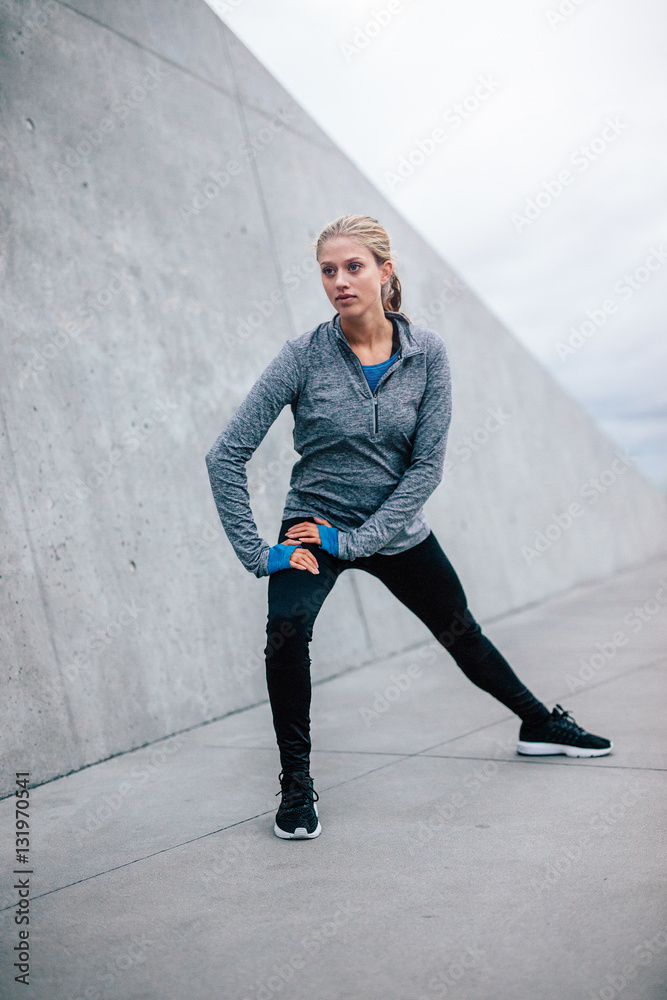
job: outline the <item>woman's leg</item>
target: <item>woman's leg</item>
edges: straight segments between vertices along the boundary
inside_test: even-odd
[[[421,619],[472,682],[493,696],[530,725],[540,725],[550,717],[549,711],[524,685],[501,654],[484,634],[467,607],[467,600],[459,578],[432,531],[424,541],[401,553],[390,556],[376,555],[355,561],[355,567],[366,570],[379,578],[398,599]]]
[[[265,649],[267,685],[283,773],[309,771],[311,743],[310,738],[310,716],[311,686],[309,644],[312,639],[313,625],[320,608],[346,562],[331,555],[316,544],[306,543],[302,546],[314,552],[319,565],[319,575],[306,570],[289,568],[270,575],[268,589],[267,642]],[[278,542],[285,541],[287,529],[294,524],[315,519],[307,517],[295,517],[282,522]]]

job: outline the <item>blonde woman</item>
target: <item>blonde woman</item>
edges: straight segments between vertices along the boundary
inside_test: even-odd
[[[309,645],[316,616],[340,574],[350,567],[363,570],[379,578],[397,599],[421,619],[471,681],[501,702],[521,719],[518,753],[601,756],[611,751],[611,741],[585,732],[560,705],[550,711],[526,688],[474,619],[457,575],[425,519],[422,506],[441,481],[451,413],[451,376],[445,344],[435,331],[412,324],[401,311],[401,287],[394,266],[388,234],[378,221],[362,214],[337,218],[321,231],[315,246],[323,287],[336,315],[309,331],[286,341],[253,386],[206,456],[212,490],[224,529],[243,566],[258,577],[269,575],[266,658],[267,685],[281,764],[281,799],[273,832],[282,839],[314,839],[321,831],[310,767],[310,713],[311,691]],[[245,466],[286,404],[294,415],[294,446],[300,457],[293,467],[277,544],[271,545],[259,537],[250,506]]]

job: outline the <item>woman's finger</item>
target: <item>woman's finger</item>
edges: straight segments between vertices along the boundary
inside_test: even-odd
[[[295,526],[286,532],[286,536],[289,538],[293,538],[308,542],[314,542],[319,544],[320,540],[319,531],[315,525],[310,524],[306,526]]]
[[[319,573],[317,562],[314,556],[308,550],[296,548],[290,559],[290,565],[294,568],[308,570],[314,573]]]
[[[304,560],[306,567],[310,572],[317,573],[319,572],[319,568],[316,559],[312,553],[306,550]]]
[[[317,561],[312,553],[305,549],[303,561],[305,568],[314,573],[319,572]]]

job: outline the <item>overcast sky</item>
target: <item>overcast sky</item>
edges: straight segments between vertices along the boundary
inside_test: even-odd
[[[667,490],[667,183],[667,6],[660,0],[380,0],[209,0],[210,5],[320,126],[482,298],[517,337],[635,461],[638,469],[662,490]]]

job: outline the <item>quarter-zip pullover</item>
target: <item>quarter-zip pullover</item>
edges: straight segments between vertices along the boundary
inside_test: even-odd
[[[286,342],[259,377],[206,456],[212,491],[223,527],[243,566],[258,577],[268,575],[269,544],[259,536],[251,510],[245,466],[284,406],[290,405],[294,417],[293,442],[299,458],[293,467],[282,518],[321,516],[338,529],[339,557],[350,560],[377,552],[391,556],[423,541],[431,533],[421,507],[441,481],[451,414],[451,378],[447,352],[440,335],[428,328],[416,326],[399,313],[385,313],[398,326],[400,349],[397,357],[371,391],[360,361],[341,330],[339,313],[330,320]]]

